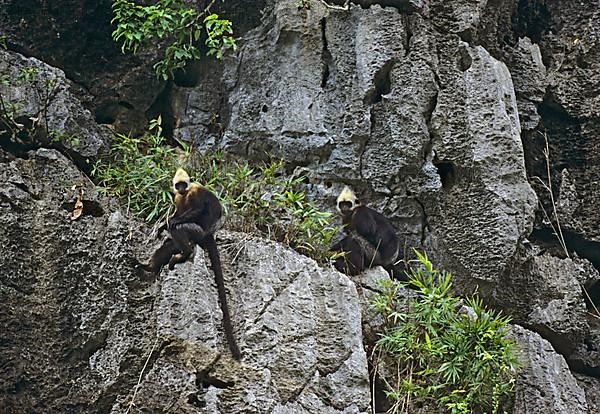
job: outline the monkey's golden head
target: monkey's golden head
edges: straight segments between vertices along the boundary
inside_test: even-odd
[[[176,193],[183,194],[189,189],[191,181],[189,176],[187,172],[183,169],[179,168],[176,172],[173,178],[173,191]]]
[[[358,204],[358,200],[355,193],[346,185],[339,195],[337,199],[337,209],[340,214],[345,215],[351,212],[356,208]]]

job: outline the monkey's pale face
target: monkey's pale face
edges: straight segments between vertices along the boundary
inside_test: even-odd
[[[343,215],[346,215],[352,212],[352,211],[355,207],[355,204],[349,201],[341,201],[343,202],[338,202],[337,206],[337,210]]]
[[[173,184],[175,185],[174,186],[174,190],[175,192],[183,195],[189,188],[189,183],[184,181]]]
[[[173,179],[173,191],[183,195],[189,188],[191,181],[189,176],[186,171],[181,168],[176,171],[174,178]]]
[[[337,209],[339,213],[343,215],[347,215],[351,213],[357,205],[357,199],[355,193],[346,186],[339,195],[337,199]]]

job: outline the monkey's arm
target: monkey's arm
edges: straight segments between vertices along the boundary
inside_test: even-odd
[[[331,248],[330,246],[329,251],[342,251],[341,242],[337,242],[331,245]]]
[[[163,223],[157,230],[156,235],[157,238],[161,236],[162,232],[166,230],[168,226],[167,224],[168,220],[167,218],[167,222]]]
[[[177,216],[172,217],[168,222],[168,229],[171,230],[175,226],[184,223],[193,223],[198,222],[204,213],[204,208],[201,206],[193,206]]]
[[[362,208],[362,209],[356,212],[350,223],[347,227],[346,232],[349,234],[356,233],[366,239],[371,241],[375,239],[377,235],[377,224],[370,210],[366,208]]]

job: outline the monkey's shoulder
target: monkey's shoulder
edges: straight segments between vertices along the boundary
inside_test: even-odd
[[[210,191],[200,185],[201,184],[195,183],[191,183],[189,187],[189,188],[188,192],[190,196],[196,196],[208,193],[210,193]]]
[[[201,204],[203,200],[207,198],[207,194],[210,194],[210,192],[197,184],[191,183],[188,189],[185,193],[176,193],[175,198],[175,203],[178,208],[185,209],[198,205],[199,201]]]
[[[350,224],[350,227],[354,230],[356,230],[364,235],[373,235],[382,234],[383,232],[390,233],[394,233],[395,231],[394,227],[387,217],[375,210],[366,206],[362,205],[355,208]]]
[[[353,210],[352,219],[354,221],[362,221],[366,220],[371,221],[376,221],[378,222],[386,218],[382,214],[371,208],[365,205],[359,205]]]
[[[380,222],[389,222],[389,220],[386,216],[379,212],[367,206],[363,205],[359,206],[355,209],[357,214],[361,215],[363,217],[367,216],[371,217],[377,221]]]
[[[189,188],[185,196],[186,198],[193,199],[217,199],[216,195],[212,192],[206,188],[197,183],[191,183]]]

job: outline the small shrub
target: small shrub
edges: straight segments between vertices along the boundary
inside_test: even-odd
[[[0,92],[0,138],[6,139],[2,142],[7,148],[20,149],[27,149],[45,146],[59,146],[64,143],[71,144],[79,140],[75,137],[68,137],[59,131],[49,129],[49,109],[58,92],[57,80],[52,72],[46,71],[41,72],[35,67],[23,67],[14,81],[6,74],[0,76],[0,86],[6,86],[9,94]],[[12,96],[10,90],[12,86],[30,89],[36,96],[35,103],[38,107],[26,116],[23,112],[25,107],[24,98],[17,93],[17,98]]]
[[[98,179],[101,192],[105,194],[116,198],[133,214],[147,221],[163,219],[169,214],[172,205],[171,182],[173,173],[180,164],[181,153],[166,145],[165,139],[161,136],[160,118],[151,122],[151,131],[143,136],[135,138],[122,134],[117,134],[106,158],[98,161],[93,167],[92,176]],[[189,152],[188,148],[184,147],[184,159]]]
[[[116,24],[116,28],[111,35],[116,42],[122,42],[122,48],[123,54],[127,51],[137,52],[140,47],[145,47],[165,38],[169,40],[164,57],[153,66],[157,75],[166,80],[173,75],[174,71],[184,68],[188,61],[200,59],[200,52],[197,45],[206,32],[205,44],[208,48],[207,55],[213,55],[220,59],[225,49],[235,49],[236,45],[233,35],[232,23],[226,19],[222,19],[216,14],[210,12],[210,6],[201,11],[188,7],[182,0],[159,0],[154,4],[147,6],[139,5],[129,0],[113,0],[112,5],[114,16],[111,22]]]
[[[388,386],[387,395],[394,403],[394,409],[409,412],[415,404],[435,404],[440,411],[465,414],[473,412],[499,413],[501,397],[509,396],[513,391],[518,365],[515,342],[507,337],[509,318],[491,310],[485,310],[481,300],[475,297],[466,300],[465,304],[473,310],[473,314],[459,313],[462,301],[451,293],[451,274],[434,269],[427,256],[417,253],[422,269],[412,271],[409,281],[419,292],[418,298],[409,301],[409,312],[398,311],[397,291],[401,283],[386,281],[383,285],[384,291],[374,302],[375,308],[387,318],[388,326],[375,346],[399,362],[399,376],[396,387]]]

